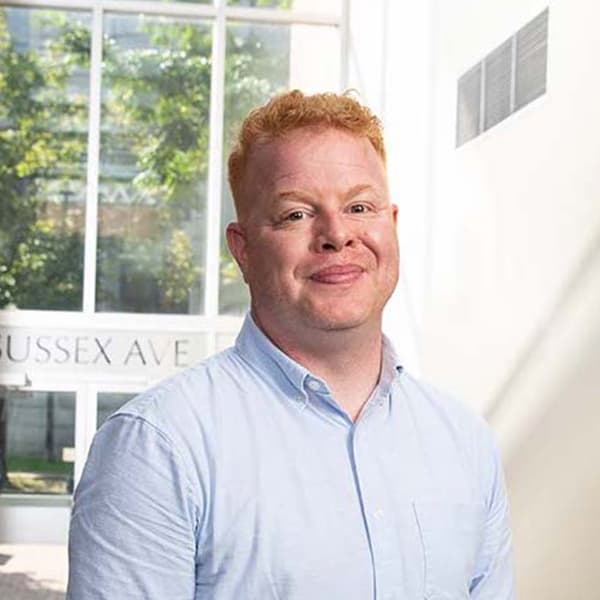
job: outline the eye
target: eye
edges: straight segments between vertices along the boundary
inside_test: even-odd
[[[306,212],[302,210],[294,210],[294,211],[288,214],[284,217],[284,221],[289,221],[293,222],[295,221],[299,221],[303,219],[307,216]]]
[[[350,212],[353,214],[362,214],[367,212],[370,210],[368,206],[366,204],[362,203],[357,203],[350,206]]]

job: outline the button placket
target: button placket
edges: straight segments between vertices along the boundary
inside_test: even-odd
[[[353,446],[357,483],[362,499],[365,523],[370,541],[376,585],[381,594],[381,598],[395,598],[398,583],[396,579],[397,550],[393,536],[394,528],[388,517],[388,512],[385,506],[385,482],[381,481],[379,475],[379,470],[372,464],[376,450],[366,438],[366,430],[364,421],[354,432]]]

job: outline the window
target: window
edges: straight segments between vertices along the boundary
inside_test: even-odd
[[[183,4],[156,0],[119,7],[107,0],[69,1],[69,10],[47,8],[42,0],[31,0],[31,8],[0,6],[0,286],[0,307],[74,312],[199,315],[242,315],[247,305],[247,295],[236,267],[226,251],[221,229],[233,213],[224,175],[224,159],[235,128],[248,109],[278,91],[297,86],[306,89],[339,90],[342,16],[342,0],[189,1]]]
[[[38,494],[62,494],[71,493],[73,486],[74,436],[75,394],[70,392],[25,392],[4,390],[0,389],[0,492],[5,493]]]
[[[67,0],[63,3],[33,0],[14,6],[0,0],[0,437],[0,492],[69,494],[96,427],[137,391],[231,343],[249,302],[244,283],[226,248],[223,229],[234,213],[226,182],[225,161],[235,130],[248,110],[277,92],[296,87],[312,92],[343,89],[342,43],[346,0],[132,0],[120,4],[110,0]]]
[[[113,392],[99,392],[97,395],[97,406],[96,425],[98,429],[109,416],[122,407],[126,402],[135,397],[135,394],[131,393]]]
[[[170,17],[106,13],[104,19],[98,215],[96,309],[101,311],[149,313],[202,313],[204,309],[207,183],[209,103],[210,96],[212,29],[208,19],[177,19]]]
[[[459,79],[457,88],[457,124],[456,147],[460,146],[505,119],[513,113],[545,93],[546,89],[548,21],[549,10],[546,9],[467,72]]]
[[[0,8],[0,148],[0,308],[9,305],[31,309],[82,310],[84,229],[86,204],[87,125],[88,110],[90,15],[85,13],[16,8]]]

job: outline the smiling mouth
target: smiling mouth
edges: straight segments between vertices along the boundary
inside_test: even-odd
[[[339,266],[333,266],[322,269],[314,273],[310,277],[311,280],[318,283],[333,285],[338,284],[351,283],[359,278],[363,274],[364,270],[363,268],[357,265],[341,265]]]

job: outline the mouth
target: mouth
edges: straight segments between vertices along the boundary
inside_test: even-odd
[[[317,271],[310,275],[309,279],[317,283],[332,285],[338,284],[351,283],[361,277],[364,272],[364,269],[358,265],[350,264],[346,265],[336,265],[324,268]]]

